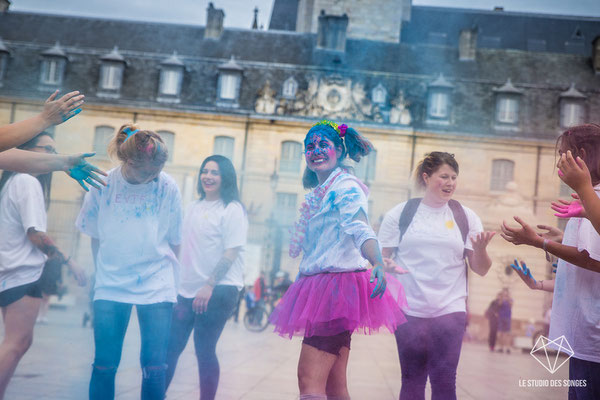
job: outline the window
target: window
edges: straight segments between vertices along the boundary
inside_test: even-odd
[[[101,67],[100,88],[106,90],[114,90],[116,91],[120,89],[122,81],[123,65],[120,63],[104,63]]]
[[[325,15],[324,11],[322,11],[318,20],[318,25],[317,46],[326,49],[340,51],[345,51],[346,33],[348,22],[348,15],[339,16]]]
[[[365,157],[361,158],[360,163],[355,163],[354,168],[354,175],[364,182],[371,182],[375,180],[375,179],[377,152],[374,149],[370,154]]]
[[[281,151],[280,166],[280,172],[295,173],[299,173],[302,157],[302,146],[299,142],[287,141],[282,143]]]
[[[213,149],[213,154],[223,155],[233,161],[234,149],[234,144],[235,140],[233,137],[223,136],[216,136],[215,139]]]
[[[237,96],[236,97],[237,76],[230,74],[222,74],[221,77],[221,83],[220,98],[228,100],[235,100]]]
[[[109,143],[115,134],[115,129],[110,126],[98,126],[95,128],[94,141],[94,151],[98,157],[108,157],[107,148]]]
[[[284,225],[290,225],[294,222],[296,215],[296,211],[297,193],[285,193],[277,192],[276,195],[276,219]]]
[[[292,77],[289,77],[283,84],[282,92],[282,96],[285,98],[290,99],[294,99],[296,96],[298,85],[297,81]]]
[[[174,136],[175,136],[173,132],[164,130],[160,130],[156,132],[163,140],[168,150],[168,157],[167,162],[172,162],[173,160],[174,146]]]
[[[41,82],[43,84],[56,86],[62,84],[62,78],[64,66],[64,59],[56,58],[47,58],[42,61]]]
[[[428,110],[428,114],[430,117],[442,119],[447,119],[449,115],[449,93],[442,91],[434,91],[430,93],[429,99]]]
[[[179,96],[180,89],[181,85],[182,71],[180,68],[162,68],[160,75],[160,87],[159,91],[161,95],[175,96]]]
[[[238,101],[241,84],[243,69],[236,61],[233,55],[229,61],[219,66],[219,74],[217,86],[218,99],[217,100],[217,105],[223,107],[239,107]]]
[[[583,103],[579,101],[567,100],[563,100],[561,103],[560,120],[561,126],[565,128],[583,124],[585,119],[584,112],[584,107]]]
[[[514,96],[510,96],[500,95],[497,100],[496,109],[496,121],[500,123],[511,124],[518,124],[519,102],[518,98]]]
[[[494,191],[505,191],[506,185],[514,179],[514,162],[510,160],[502,159],[498,159],[492,161],[492,175],[491,180],[490,189]]]
[[[380,82],[372,91],[372,102],[378,104],[385,104],[387,99],[387,92],[386,90]]]

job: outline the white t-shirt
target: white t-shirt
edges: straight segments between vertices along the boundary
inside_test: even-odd
[[[368,189],[353,175],[336,168],[321,186],[326,187],[333,180],[320,203],[320,208],[313,217],[309,220],[305,238],[302,244],[304,255],[299,267],[300,272],[304,275],[311,275],[327,272],[345,272],[366,269],[369,262],[362,256],[361,249],[364,241],[377,238],[369,224],[354,218],[357,213],[362,213],[367,219],[368,213]],[[308,202],[312,192],[306,196]]]
[[[99,190],[93,189],[86,194],[82,208],[76,221],[76,226],[81,232],[99,240],[99,248],[96,261],[96,278],[94,300],[100,299],[135,304],[147,304],[176,301],[176,274],[178,267],[178,261],[170,245],[179,245],[181,241],[181,196],[175,181],[162,171],[157,178],[149,183],[133,185],[123,179],[120,166],[110,171],[106,180],[107,186]]]
[[[241,289],[244,285],[244,270],[243,249],[246,243],[248,223],[246,214],[240,202],[232,201],[227,206],[220,200],[215,201],[199,200],[190,204],[186,209],[183,227],[181,255],[181,281],[179,291],[180,295],[187,298],[193,298],[201,287],[206,283],[223,254],[225,250],[238,247],[242,247],[238,256],[232,264],[224,278],[217,283],[221,285],[232,285]]]
[[[463,258],[464,248],[472,250],[470,236],[483,231],[482,223],[479,217],[468,207],[463,206],[468,222],[469,230],[466,245],[463,241],[461,233],[448,204],[438,208],[430,207],[421,202],[400,243],[399,220],[406,201],[391,209],[386,215],[379,230],[379,240],[382,247],[398,248],[393,258],[399,266],[409,271],[409,273],[395,276],[404,286],[409,309],[405,311],[408,315],[426,318],[436,317],[455,312],[466,312],[465,300],[467,295],[465,262]]]
[[[47,226],[47,219],[44,198],[41,184],[34,176],[27,174],[15,174],[8,180],[0,194],[0,292],[36,281],[40,278],[47,256],[28,239],[27,234],[28,229],[32,228],[40,232],[46,232]]]
[[[564,335],[574,352],[574,357],[583,360],[600,363],[600,273],[584,269],[559,259],[556,274],[553,298],[549,337],[552,340]],[[562,244],[569,246],[574,246],[580,251],[586,250],[592,259],[600,262],[600,237],[588,219],[572,218],[567,223]]]

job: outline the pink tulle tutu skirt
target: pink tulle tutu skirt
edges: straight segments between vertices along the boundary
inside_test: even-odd
[[[307,276],[302,274],[289,288],[272,314],[270,320],[275,326],[275,332],[282,336],[302,335],[307,337],[314,336],[331,336],[346,331],[370,334],[384,327],[393,333],[398,325],[405,323],[406,319],[401,309],[405,309],[407,303],[401,284],[394,284],[394,294],[387,288],[383,297],[369,298],[377,282],[369,283],[371,271],[357,271],[355,272],[325,273]]]

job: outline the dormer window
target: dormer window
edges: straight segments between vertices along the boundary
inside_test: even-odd
[[[123,74],[126,63],[124,57],[118,52],[118,47],[115,46],[111,52],[101,57],[99,88],[99,95],[106,97],[119,97],[122,84]]]
[[[42,57],[40,83],[47,86],[59,86],[62,84],[67,58],[66,54],[58,42],[51,48],[42,53]]]
[[[180,94],[184,68],[184,64],[175,51],[172,56],[164,60],[161,64],[160,69],[158,101],[178,102]]]
[[[8,49],[3,42],[1,38],[0,39],[0,87],[2,87],[2,83],[6,72],[8,61],[8,60],[10,53]]]
[[[386,103],[387,99],[387,92],[386,90],[380,82],[372,91],[371,95],[372,101],[375,104],[382,105]]]
[[[520,109],[520,102],[523,91],[515,87],[509,78],[505,84],[502,87],[494,89],[496,93],[495,123],[497,128],[518,128]]]
[[[318,24],[317,47],[330,50],[334,50],[343,52],[345,51],[346,37],[346,33],[349,19],[347,15],[340,16],[326,15],[323,9],[318,19]]]
[[[294,77],[290,77],[284,81],[282,89],[282,97],[288,99],[293,99],[297,96],[296,95],[298,87],[298,84]]]
[[[219,66],[218,89],[217,87],[218,96],[217,105],[225,107],[238,107],[239,94],[240,90],[243,68],[236,62],[234,56],[226,63]]]
[[[429,123],[435,123],[448,124],[450,119],[451,109],[451,94],[454,86],[446,80],[442,73],[440,74],[437,79],[430,83],[428,90],[427,121]]]
[[[585,113],[585,105],[587,97],[576,89],[574,84],[571,84],[570,88],[566,91],[560,94],[560,127],[565,128],[583,124],[586,118]]]

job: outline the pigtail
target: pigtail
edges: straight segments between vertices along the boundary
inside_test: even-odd
[[[359,162],[361,158],[369,154],[374,148],[371,142],[351,127],[346,128],[344,138],[345,152],[348,156],[348,157],[357,162]]]
[[[116,158],[122,162],[130,160],[138,161],[146,159],[150,159],[157,164],[163,164],[168,158],[168,150],[161,137],[155,132],[148,130],[141,130],[136,124],[125,124],[120,127],[118,131],[108,144],[108,154],[112,159]]]

